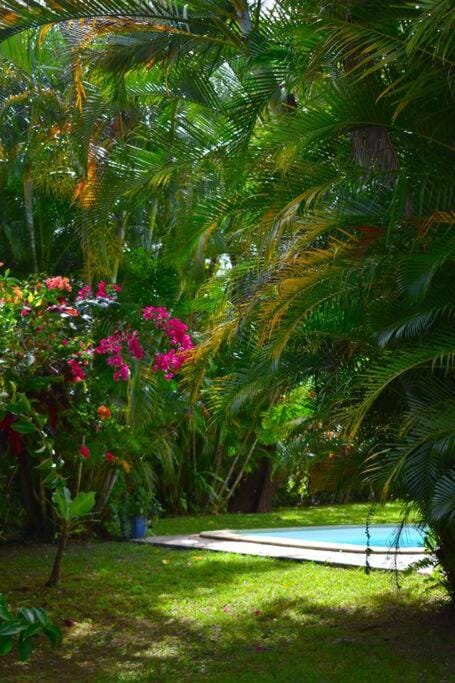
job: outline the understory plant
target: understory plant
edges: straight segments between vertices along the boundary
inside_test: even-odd
[[[57,647],[62,641],[62,633],[59,627],[52,622],[45,610],[38,608],[20,607],[15,614],[12,614],[8,607],[5,596],[0,594],[0,655],[6,655],[13,649],[16,637],[19,659],[25,661],[31,657],[37,637],[46,636],[53,648]]]

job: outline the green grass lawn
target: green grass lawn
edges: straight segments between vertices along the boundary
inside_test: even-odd
[[[430,590],[426,579],[415,574],[400,579],[401,588],[397,588],[393,573],[375,572],[367,576],[362,569],[345,569],[312,564],[200,551],[174,551],[123,542],[72,543],[67,552],[63,587],[46,590],[43,585],[51,566],[54,551],[50,546],[4,547],[0,552],[0,587],[13,605],[44,606],[59,624],[70,618],[77,624],[64,628],[65,644],[54,654],[43,644],[28,663],[19,664],[10,656],[0,659],[0,681],[24,682],[49,681],[56,682],[177,681],[326,683],[333,681],[361,683],[455,681],[454,615],[442,592]],[[203,516],[161,520],[155,530],[157,534],[194,532],[207,529],[364,522],[368,507],[361,504],[297,510],[281,510],[273,514]],[[400,507],[393,504],[377,512],[374,522],[395,521]]]

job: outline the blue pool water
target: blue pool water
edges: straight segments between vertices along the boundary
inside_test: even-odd
[[[271,541],[276,538],[281,540],[290,539],[294,541],[352,545],[365,547],[367,543],[367,536],[365,526],[312,527],[289,528],[260,530],[256,529],[234,531],[240,536],[256,537]],[[369,529],[371,547],[395,547],[398,528],[392,525],[371,525]],[[424,532],[414,527],[406,527],[401,533],[398,544],[398,548],[424,547]]]

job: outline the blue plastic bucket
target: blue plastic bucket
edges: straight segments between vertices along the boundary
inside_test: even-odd
[[[147,518],[143,516],[137,516],[131,518],[131,538],[143,538],[146,536],[147,524]]]

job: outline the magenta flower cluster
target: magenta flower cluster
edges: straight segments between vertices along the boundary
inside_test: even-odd
[[[172,318],[166,308],[148,306],[142,310],[142,317],[147,321],[152,321],[157,329],[163,332],[168,339],[172,348],[164,352],[156,354],[152,368],[154,372],[163,371],[165,379],[170,380],[181,367],[187,359],[189,350],[194,346],[188,331],[188,326],[177,318]],[[145,353],[141,343],[138,331],[129,329],[125,331],[117,330],[112,335],[101,340],[95,350],[97,354],[107,356],[106,363],[115,369],[113,377],[115,381],[127,381],[130,376],[130,367],[127,361],[128,356],[135,360],[143,360]]]
[[[107,364],[115,369],[113,376],[115,381],[123,380],[126,381],[130,378],[130,369],[128,364],[125,360],[125,356],[127,352],[135,360],[141,360],[145,354],[139,339],[139,333],[137,330],[127,331],[116,330],[114,334],[106,338],[101,339],[98,346],[95,348],[95,352],[101,355],[107,355]]]
[[[193,343],[188,331],[188,326],[180,320],[176,318],[171,318],[169,313],[166,308],[149,306],[143,309],[143,318],[146,320],[152,320],[157,328],[161,330],[168,338],[172,348],[166,352],[156,354],[153,371],[163,371],[165,379],[170,380],[174,375],[182,366],[188,358],[188,351],[193,347]]]
[[[121,286],[114,284],[108,284],[104,281],[99,281],[96,291],[93,290],[91,285],[88,284],[83,286],[79,291],[76,298],[76,301],[83,301],[88,299],[99,298],[109,299],[111,300],[115,298],[115,294],[119,293],[121,290]]]
[[[71,374],[73,382],[79,382],[85,379],[85,372],[81,364],[78,360],[74,359],[67,360],[67,364],[69,367]]]

